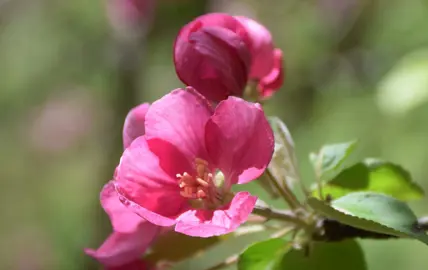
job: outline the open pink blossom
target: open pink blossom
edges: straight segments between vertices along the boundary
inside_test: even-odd
[[[113,268],[123,266],[133,262],[139,259],[154,240],[160,231],[160,227],[146,221],[124,206],[119,200],[118,195],[111,181],[103,187],[101,194],[101,203],[111,220],[114,231],[97,250],[89,249],[85,249],[85,252],[96,259],[105,266]]]
[[[268,29],[261,24],[254,20],[243,16],[234,16],[244,27],[250,40],[251,64],[251,70],[249,76],[250,79],[258,82],[258,89],[261,97],[266,98],[270,96],[283,85],[284,75],[282,59],[282,51],[274,47],[272,37]]]
[[[246,44],[249,40],[246,32],[244,28],[234,17],[227,14],[219,13],[212,13],[200,16],[183,27],[180,31],[175,41],[174,48],[174,61],[176,72],[181,81],[187,85],[194,87],[210,100],[217,102],[226,98],[231,95],[237,96],[241,96],[246,85],[250,66],[250,54],[248,44]]]
[[[144,135],[144,126],[145,116],[149,108],[150,104],[148,103],[143,103],[131,109],[126,118],[124,123],[123,134],[123,140],[124,148],[127,148],[131,144],[133,140],[140,136]]]
[[[124,152],[116,172],[114,184],[123,204],[143,218],[159,226],[175,226],[175,231],[192,236],[207,237],[229,233],[245,222],[254,207],[257,198],[246,192],[231,193],[231,185],[250,182],[261,175],[271,160],[274,144],[273,133],[260,105],[248,102],[236,97],[232,97],[220,102],[214,110],[204,97],[189,86],[186,90],[176,89],[151,105],[145,117],[145,135],[137,138]]]

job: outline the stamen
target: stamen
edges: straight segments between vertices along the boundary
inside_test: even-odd
[[[208,209],[215,209],[221,204],[223,199],[222,194],[218,189],[214,182],[215,180],[208,166],[208,162],[200,158],[196,158],[194,164],[194,170],[195,175],[191,175],[185,171],[181,174],[175,174],[178,179],[178,185],[180,189],[180,195],[190,200],[190,202],[196,203],[198,201],[202,203],[200,207]]]
[[[205,192],[201,189],[199,189],[196,194],[197,196],[197,198],[205,198],[207,196]]]
[[[196,167],[197,175],[199,176],[203,176],[205,172],[205,166],[202,164],[197,164]]]
[[[197,179],[196,177],[196,181],[201,185],[204,187],[209,187],[209,183],[206,181],[205,181],[202,179],[198,177]]]

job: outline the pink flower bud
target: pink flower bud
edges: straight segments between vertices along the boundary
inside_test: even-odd
[[[250,63],[249,40],[246,32],[242,25],[233,17],[229,15],[220,13],[211,13],[199,17],[194,20],[182,28],[175,41],[174,48],[174,61],[177,74],[181,81],[187,85],[192,86],[209,99],[213,101],[220,101],[226,99],[229,95],[241,96],[247,82],[249,73]]]
[[[251,70],[249,75],[250,79],[256,81],[258,84],[259,95],[264,98],[269,97],[282,86],[284,77],[282,61],[282,51],[274,47],[272,37],[268,29],[256,21],[246,17],[240,16],[234,16],[244,27],[250,40],[251,64]]]

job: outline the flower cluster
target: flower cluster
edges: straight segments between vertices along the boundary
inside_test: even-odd
[[[260,100],[268,97],[281,86],[283,78],[281,51],[273,46],[269,31],[257,22],[245,17],[234,17],[226,14],[214,13],[200,16],[182,28],[174,43],[174,62],[178,76],[188,86],[183,89],[176,89],[151,104],[142,104],[131,110],[125,120],[123,135],[124,152],[116,169],[112,181],[105,185],[101,193],[101,203],[111,220],[114,231],[97,250],[86,249],[86,253],[95,258],[110,269],[147,269],[139,258],[165,228],[173,229],[177,232],[196,237],[209,237],[230,233],[247,220],[255,205],[257,198],[248,192],[232,192],[232,185],[247,183],[258,178],[264,171],[271,160],[274,148],[274,135],[260,104],[247,101],[241,98],[247,85],[256,85],[257,96]]]

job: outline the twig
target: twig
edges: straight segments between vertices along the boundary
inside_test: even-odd
[[[270,171],[269,169],[265,169],[265,174],[269,180],[281,195],[290,207],[291,209],[295,209],[300,207],[300,203],[292,192],[288,187],[286,184],[283,188],[279,183],[278,183],[273,175]]]
[[[268,219],[274,219],[283,221],[294,224],[300,226],[307,226],[305,222],[298,218],[292,211],[282,210],[272,209],[272,208],[260,205],[256,205],[253,210],[253,214],[254,214],[265,217]]]
[[[319,197],[322,200],[324,200],[322,192],[322,178],[321,180],[322,174],[321,170],[322,168],[323,154],[322,149],[321,149],[318,155],[319,159],[317,161],[315,170],[317,186],[317,189]]]
[[[271,238],[277,238],[282,237],[294,231],[296,229],[292,227],[286,227],[276,232],[271,235]]]

